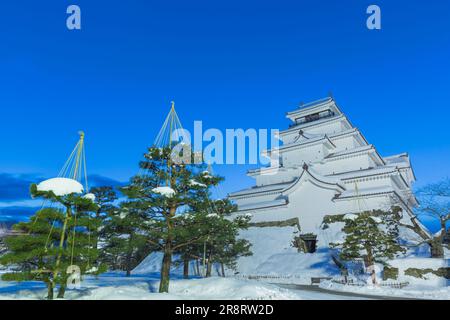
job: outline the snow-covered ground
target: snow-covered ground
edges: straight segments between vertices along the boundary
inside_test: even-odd
[[[363,287],[344,285],[332,282],[333,281],[323,281],[320,285],[321,288],[329,290],[344,292],[361,294],[365,295],[384,296],[394,298],[411,298],[420,299],[443,300],[450,300],[450,287],[434,287],[412,284],[402,289],[396,289],[388,287],[367,285]]]
[[[170,294],[158,294],[159,280],[159,274],[157,273],[127,277],[122,273],[107,273],[97,278],[92,276],[87,277],[83,280],[79,289],[67,290],[65,299],[84,300],[332,300],[367,299],[372,294],[376,300],[379,296],[389,297],[429,299],[450,299],[450,287],[434,288],[417,285],[409,286],[403,289],[395,289],[369,286],[359,287],[341,285],[330,281],[324,281],[320,287],[332,291],[317,290],[312,287],[301,286],[297,288],[293,286],[287,289],[262,281],[231,278],[214,277],[205,279],[193,279],[185,280],[175,275],[170,284]],[[0,300],[26,300],[45,299],[46,293],[45,285],[41,282],[12,282],[0,281]],[[364,295],[359,297],[345,294],[346,293],[354,293]],[[288,284],[290,279],[286,279]]]
[[[192,279],[188,280],[178,279],[171,280],[169,294],[157,294],[159,283],[158,274],[153,274],[142,276],[133,276],[128,278],[119,273],[108,273],[97,278],[93,277],[87,277],[82,281],[80,289],[68,290],[66,294],[66,299],[93,300],[214,300],[293,300],[297,300],[310,297],[301,295],[294,290],[285,289],[272,285],[255,281],[216,277],[205,279]],[[44,299],[46,295],[46,288],[42,282],[25,282],[21,283],[0,281],[0,299]]]

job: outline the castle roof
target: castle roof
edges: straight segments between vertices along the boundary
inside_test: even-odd
[[[329,155],[324,158],[325,161],[336,160],[342,157],[345,157],[351,155],[363,154],[363,153],[367,152],[372,155],[378,160],[380,164],[384,165],[386,164],[384,160],[379,154],[373,145],[369,144],[369,145],[353,148],[354,149],[345,150],[329,154]]]
[[[237,197],[250,195],[269,194],[275,192],[279,193],[287,187],[291,185],[295,180],[289,181],[291,182],[273,184],[262,186],[255,186],[234,192],[229,194],[229,197]]]
[[[377,187],[361,189],[357,191],[353,189],[351,190],[347,190],[336,196],[335,200],[341,200],[349,198],[362,197],[362,196],[366,197],[369,196],[378,195],[389,194],[395,192],[394,188],[391,186],[386,186],[382,187]]]
[[[331,110],[336,114],[342,114],[341,110],[338,107],[336,103],[333,98],[329,97],[321,99],[305,104],[301,104],[299,108],[295,110],[286,113],[286,117],[290,119],[295,122],[295,119],[306,116],[312,114],[327,110]]]
[[[272,194],[275,193],[280,194],[286,194],[293,190],[295,186],[308,177],[312,179],[319,187],[330,189],[335,189],[340,192],[344,191],[346,189],[340,185],[340,180],[334,177],[328,176],[323,176],[311,169],[308,165],[304,164],[303,169],[299,177],[292,181],[284,183],[274,184],[263,186],[256,186],[232,193],[228,195],[230,199],[233,199],[243,197],[249,197]]]
[[[264,153],[266,154],[270,153],[274,151],[282,151],[287,149],[296,148],[294,149],[308,147],[314,145],[320,144],[324,144],[328,146],[330,148],[335,148],[334,144],[326,134],[322,135],[316,135],[315,137],[306,139],[300,139],[295,142],[287,144],[285,144],[277,148],[273,148],[269,150],[265,150]]]

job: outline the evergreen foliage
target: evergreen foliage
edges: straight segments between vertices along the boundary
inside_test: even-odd
[[[151,147],[145,155],[145,159],[140,163],[140,167],[144,173],[133,177],[130,184],[120,190],[134,203],[135,210],[140,210],[146,217],[147,224],[145,229],[146,241],[163,253],[163,257],[161,273],[160,292],[169,292],[170,267],[173,262],[173,255],[178,252],[187,257],[200,251],[198,246],[206,241],[211,242],[214,237],[219,237],[218,228],[223,227],[227,222],[223,219],[218,222],[211,223],[212,219],[208,216],[211,212],[210,191],[211,187],[218,185],[224,178],[216,176],[207,171],[204,164],[200,164],[188,146],[175,155],[175,149],[168,147],[163,148]]]
[[[399,208],[394,208],[390,211],[384,211],[380,210],[366,211],[356,215],[344,215],[335,220],[329,218],[328,222],[344,222],[344,226],[342,230],[345,235],[344,243],[331,243],[330,246],[341,249],[340,258],[345,261],[352,261],[365,260],[367,266],[372,266],[376,263],[386,264],[387,260],[392,259],[398,255],[406,251],[399,243],[399,231],[396,219]],[[372,274],[375,274],[373,269]]]
[[[149,252],[147,238],[147,224],[151,221],[147,216],[145,210],[140,210],[139,203],[133,202],[122,202],[118,208],[111,210],[109,214],[103,230],[105,244],[102,251],[106,261],[112,269],[118,269],[125,270],[127,276],[130,276],[132,270],[142,259],[141,251]]]
[[[41,209],[27,222],[20,222],[13,227],[19,235],[9,237],[5,240],[9,250],[7,254],[0,258],[0,263],[13,267],[15,271],[3,275],[1,279],[12,281],[23,281],[32,280],[45,282],[48,289],[48,299],[53,299],[54,289],[59,285],[58,298],[63,298],[65,293],[69,276],[68,270],[69,266],[78,266],[82,275],[87,273],[98,274],[105,270],[104,266],[92,266],[98,256],[98,250],[92,246],[91,236],[97,224],[92,212],[98,207],[90,200],[80,195],[74,194],[63,196],[56,196],[52,191],[42,192],[37,190],[35,183],[31,187],[31,196],[50,200],[54,206]]]

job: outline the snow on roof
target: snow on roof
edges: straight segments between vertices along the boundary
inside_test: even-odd
[[[245,211],[259,209],[281,206],[286,205],[287,203],[286,199],[282,198],[284,199],[278,199],[271,201],[266,201],[255,203],[244,205],[239,206],[239,211]]]
[[[330,176],[338,178],[342,180],[345,180],[368,176],[384,174],[389,173],[398,172],[398,170],[390,166],[380,166],[380,167],[364,169],[362,170],[358,170],[347,172],[331,174]]]
[[[309,166],[307,170],[312,175],[317,179],[321,181],[329,184],[333,184],[340,185],[341,181],[341,180],[342,179],[331,176],[326,176],[322,175],[316,171],[314,170],[312,166]]]
[[[335,158],[341,156],[349,154],[351,154],[366,151],[373,149],[374,149],[374,146],[370,144],[369,145],[358,147],[350,149],[337,152],[329,154],[326,158],[327,159]]]
[[[325,97],[327,98],[324,98],[317,100],[304,104],[303,104],[297,109],[293,111],[287,112],[288,115],[297,113],[300,111],[306,111],[313,108],[318,107],[333,101],[333,98],[329,97]]]
[[[282,146],[268,150],[264,153],[274,152],[272,151],[277,151],[294,147],[302,147],[307,145],[312,144],[325,140],[325,142],[323,143],[329,142],[329,145],[334,148],[335,146],[334,144],[329,137],[325,134],[321,134],[319,135],[315,135],[310,138],[300,138],[290,143],[284,144]]]
[[[175,190],[169,187],[158,187],[153,189],[152,188],[152,192],[159,194],[166,197],[172,197],[176,194]]]
[[[316,126],[324,123],[333,121],[341,119],[348,120],[343,114],[340,114],[329,117],[327,117],[311,122],[307,122],[299,124],[293,124],[289,129],[282,131],[279,132],[280,136],[282,136],[292,132],[293,131],[300,129],[304,129],[304,128]]]
[[[392,163],[405,162],[409,160],[409,155],[406,153],[402,153],[400,154],[384,157],[383,159],[388,163]]]
[[[230,198],[261,193],[276,192],[280,193],[286,191],[294,186],[301,180],[305,173],[313,178],[317,181],[325,184],[334,185],[341,190],[345,190],[340,184],[340,179],[328,176],[324,176],[314,170],[310,167],[306,167],[300,176],[291,181],[286,183],[282,183],[274,184],[258,187],[253,187],[229,194]]]
[[[280,190],[282,190],[293,183],[296,180],[292,180],[292,181],[285,183],[281,183],[262,186],[256,186],[235,192],[229,194],[229,197],[236,197],[246,195],[268,192],[282,191]]]
[[[37,190],[43,192],[47,192],[51,191],[57,196],[63,196],[71,194],[80,194],[84,192],[83,186],[77,181],[73,179],[65,178],[52,178],[54,179],[49,179],[42,182],[37,185]]]
[[[286,117],[293,121],[297,118],[306,116],[312,114],[328,110],[330,110],[337,114],[342,114],[341,110],[337,106],[333,98],[328,97],[323,99],[322,99],[305,104],[301,104],[298,109],[291,111],[286,113]]]
[[[379,187],[369,188],[359,189],[357,193],[356,190],[352,189],[353,190],[347,190],[341,193],[337,198],[338,199],[349,198],[361,196],[365,196],[383,194],[390,193],[395,191],[391,186],[387,186],[385,187]]]
[[[386,163],[388,165],[393,167],[406,168],[410,168],[411,166],[409,156],[407,153],[404,153],[396,155],[387,157],[383,157],[383,159]]]

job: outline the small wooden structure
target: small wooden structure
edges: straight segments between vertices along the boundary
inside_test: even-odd
[[[312,253],[316,252],[317,248],[317,235],[310,233],[306,234],[304,234],[300,235],[294,239],[293,243],[294,247],[298,248],[298,252]]]

